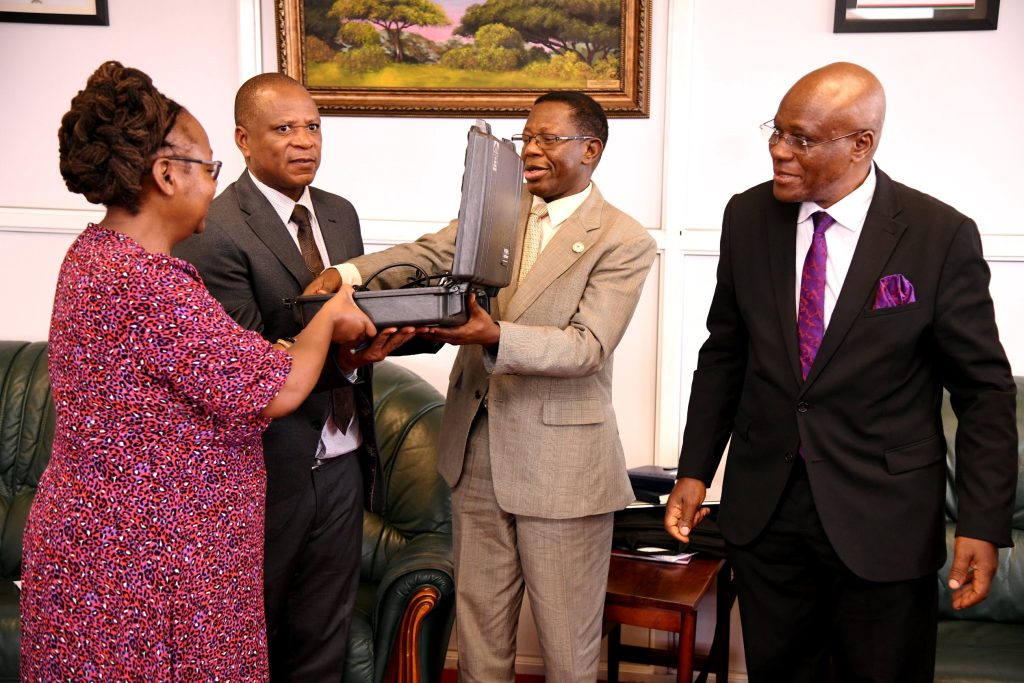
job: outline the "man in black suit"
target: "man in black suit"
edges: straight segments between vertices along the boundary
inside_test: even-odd
[[[784,97],[773,121],[764,124],[773,163],[773,180],[733,197],[725,211],[716,289],[708,318],[709,338],[701,349],[693,382],[677,482],[667,505],[665,526],[683,542],[708,511],[700,505],[731,436],[719,522],[736,573],[749,681],[827,681],[831,672],[842,681],[931,681],[934,667],[938,569],[944,561],[943,508],[946,466],[939,405],[946,386],[958,417],[957,464],[958,524],[953,566],[948,580],[958,609],[984,600],[997,564],[996,548],[1008,544],[1017,471],[1014,382],[998,337],[978,231],[973,221],[933,198],[895,182],[872,163],[886,111],[884,93],[875,75],[856,65],[839,62],[801,78]]]
[[[360,568],[363,505],[378,510],[381,504],[374,484],[379,466],[374,431],[369,363],[381,359],[412,335],[412,330],[384,329],[367,349],[337,349],[316,392],[290,416],[274,421],[264,434],[267,487],[264,584],[271,681],[340,681]],[[256,76],[241,86],[235,99],[236,143],[245,158],[247,170],[211,204],[205,232],[181,243],[174,254],[195,263],[210,291],[237,322],[271,340],[287,340],[300,329],[282,300],[300,295],[306,285],[330,263],[340,263],[364,253],[358,217],[350,201],[311,187],[320,162],[321,143],[320,118],[316,105],[301,84],[282,74],[269,73]]]

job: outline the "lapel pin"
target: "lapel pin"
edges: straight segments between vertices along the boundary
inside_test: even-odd
[[[572,251],[578,254],[584,252],[584,244],[581,242],[575,242],[572,246]]]

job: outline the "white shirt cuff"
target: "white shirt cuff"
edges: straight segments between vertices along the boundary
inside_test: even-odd
[[[362,285],[363,281],[358,269],[353,265],[349,263],[343,263],[330,266],[338,272],[342,280],[343,284],[355,286]]]

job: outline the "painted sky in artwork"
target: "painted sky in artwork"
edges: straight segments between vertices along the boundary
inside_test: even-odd
[[[410,27],[407,31],[416,33],[436,42],[444,42],[451,38],[453,30],[457,27],[468,6],[475,4],[480,4],[483,0],[435,0],[436,4],[442,8],[451,22],[450,26],[434,27]]]

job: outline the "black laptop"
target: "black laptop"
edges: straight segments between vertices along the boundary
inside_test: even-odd
[[[412,326],[456,326],[465,323],[469,316],[468,298],[472,292],[485,307],[489,298],[511,282],[516,235],[520,220],[519,212],[523,181],[523,164],[512,142],[492,136],[489,124],[481,119],[469,129],[454,259],[450,271],[439,273],[414,273],[405,287],[388,290],[357,290],[354,295],[355,302],[371,319],[378,328]],[[331,295],[307,295],[285,300],[285,305],[293,310],[299,323],[304,326]],[[411,268],[403,263],[393,267]],[[372,276],[363,286],[372,285]]]

